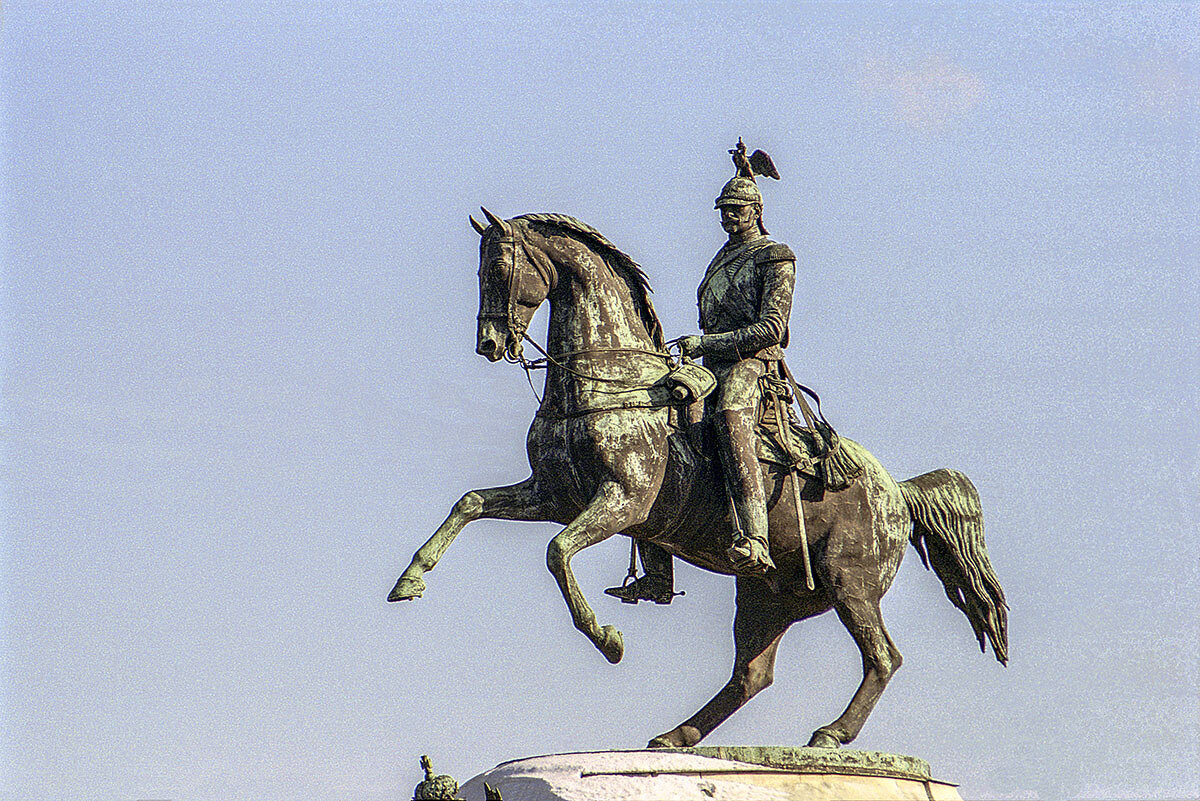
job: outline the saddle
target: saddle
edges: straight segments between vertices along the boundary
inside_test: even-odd
[[[819,398],[810,390],[796,383],[784,362],[778,362],[778,368],[760,379],[761,397],[756,416],[756,452],[760,463],[772,464],[789,472],[794,471],[821,484],[823,490],[838,491],[846,488],[862,471],[862,467],[840,447],[840,441],[835,431],[819,412]],[[700,410],[697,404],[687,428],[689,442],[698,454],[715,465],[720,466],[711,417],[698,418]],[[818,403],[818,411],[815,415],[804,396],[806,392]],[[804,420],[796,413],[796,406],[800,408]]]
[[[756,423],[757,453],[760,462],[768,463],[799,472],[809,478],[818,478],[817,467],[825,449],[825,442],[818,432],[803,426],[794,409],[784,396],[764,393],[759,406]]]

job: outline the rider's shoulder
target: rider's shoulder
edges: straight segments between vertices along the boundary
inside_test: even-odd
[[[782,261],[795,261],[796,257],[792,249],[787,244],[772,241],[756,252],[755,257],[759,263],[768,263]]]

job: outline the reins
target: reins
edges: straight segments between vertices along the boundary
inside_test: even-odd
[[[540,406],[543,398],[538,395],[532,380],[532,371],[538,369],[548,369],[551,364],[567,373],[586,380],[608,383],[626,384],[631,385],[623,389],[613,390],[591,389],[593,393],[614,395],[650,389],[654,384],[644,384],[625,379],[592,375],[578,371],[560,362],[559,358],[596,353],[630,353],[650,356],[664,359],[669,369],[675,365],[673,357],[667,351],[660,352],[637,348],[598,348],[564,352],[555,356],[550,354],[526,332],[522,332],[522,340],[530,343],[544,357],[540,359],[528,360],[522,354],[510,359],[506,350],[505,359],[519,364],[524,370],[531,389]],[[577,414],[586,414],[608,410],[602,408],[578,410]]]
[[[596,353],[628,353],[644,355],[664,359],[669,367],[674,365],[674,360],[670,353],[654,351],[638,348],[615,347],[611,348],[594,348],[563,352],[555,355],[550,354],[526,332],[522,332],[523,341],[528,341],[544,358],[532,361],[521,359],[522,366],[527,370],[538,369],[547,369],[551,364],[574,376],[588,380],[609,383],[620,383],[629,384],[633,382],[628,379],[614,378],[587,374],[574,369],[562,363],[559,359]]]

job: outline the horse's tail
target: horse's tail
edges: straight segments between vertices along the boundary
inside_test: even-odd
[[[977,490],[965,475],[953,470],[941,469],[904,481],[899,485],[913,522],[913,530],[910,539],[927,569],[932,568],[943,584],[950,601],[963,612],[971,624],[982,651],[986,650],[985,635],[991,643],[995,657],[1003,664],[1007,664],[1007,606],[1003,592],[989,560],[983,536],[982,510]]]

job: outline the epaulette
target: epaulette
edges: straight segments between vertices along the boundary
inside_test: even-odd
[[[759,250],[755,255],[756,260],[760,263],[768,263],[780,261],[795,261],[796,258],[794,253],[788,245],[781,243],[773,243]]]

